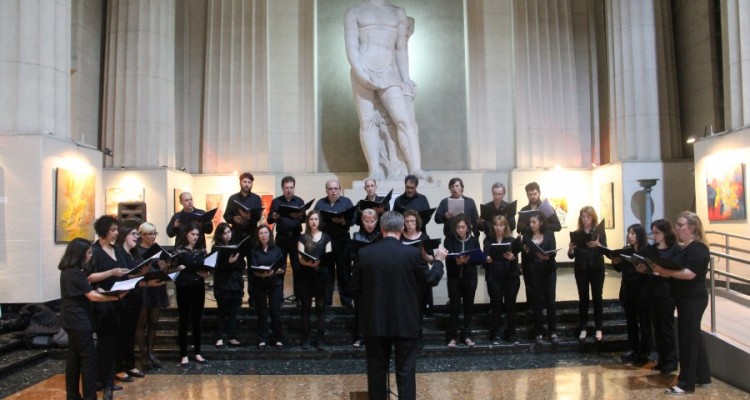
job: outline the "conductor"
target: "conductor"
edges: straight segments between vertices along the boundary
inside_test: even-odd
[[[395,347],[395,361],[398,395],[400,399],[416,399],[415,363],[417,354],[420,318],[418,295],[420,282],[435,286],[443,276],[443,262],[448,252],[442,248],[435,250],[435,261],[432,268],[423,260],[418,249],[401,243],[399,239],[404,227],[403,215],[393,211],[383,213],[380,221],[383,240],[360,249],[360,262],[353,272],[350,284],[351,294],[356,297],[361,305],[360,328],[365,337],[369,399],[387,399],[387,383],[391,349]]]

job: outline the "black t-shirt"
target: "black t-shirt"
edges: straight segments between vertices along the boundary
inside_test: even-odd
[[[60,317],[62,327],[66,330],[79,331],[92,331],[93,327],[91,321],[91,303],[85,295],[93,290],[84,273],[79,268],[70,268],[61,272],[60,279],[61,295],[62,299]]]
[[[682,298],[707,295],[706,281],[705,277],[708,270],[708,266],[710,259],[710,255],[708,247],[703,242],[693,241],[686,246],[679,250],[673,259],[677,264],[683,266],[691,271],[696,275],[694,279],[690,280],[670,279],[670,290],[674,298]]]

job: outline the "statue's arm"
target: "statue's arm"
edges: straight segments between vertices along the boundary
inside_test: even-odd
[[[368,88],[375,89],[375,85],[363,64],[361,58],[359,51],[359,29],[357,21],[357,8],[353,7],[346,11],[344,19],[346,55],[356,78],[361,84]]]

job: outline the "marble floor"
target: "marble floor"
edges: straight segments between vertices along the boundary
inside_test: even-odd
[[[531,355],[519,361],[520,367],[508,369],[506,361],[468,357],[474,366],[481,365],[491,369],[452,372],[420,372],[417,376],[417,398],[422,399],[627,399],[632,400],[670,397],[661,392],[677,378],[673,375],[659,375],[649,370],[650,364],[638,367],[614,362],[614,356],[593,356],[599,360],[587,360],[587,356],[571,358],[559,357],[550,364],[548,356],[542,354],[539,368],[531,367],[528,359],[538,356]],[[174,366],[135,382],[123,384],[125,389],[116,393],[115,398],[120,400],[221,399],[365,399],[367,380],[363,372],[363,360],[333,361],[344,369],[352,362],[353,374],[293,374],[287,375],[263,374],[252,361],[232,361],[231,372],[217,373],[216,369],[226,368],[225,363],[213,363],[184,370]],[[38,383],[10,395],[6,399],[45,400],[65,399],[64,380],[62,374],[56,374]],[[687,397],[706,399],[750,399],[750,395],[715,379],[712,384],[697,389],[696,393]],[[499,362],[507,366],[494,370],[490,368]],[[427,360],[419,364],[430,364],[437,360]],[[420,370],[430,369],[421,365]]]

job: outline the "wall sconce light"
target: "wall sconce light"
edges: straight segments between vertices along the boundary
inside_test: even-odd
[[[712,125],[711,125],[704,127],[704,132],[701,138],[704,138],[710,136],[714,136],[714,133]],[[687,144],[691,144],[695,143],[698,138],[696,135],[690,135],[686,141]]]
[[[111,157],[113,157],[113,150],[105,147],[101,152],[105,155]]]

